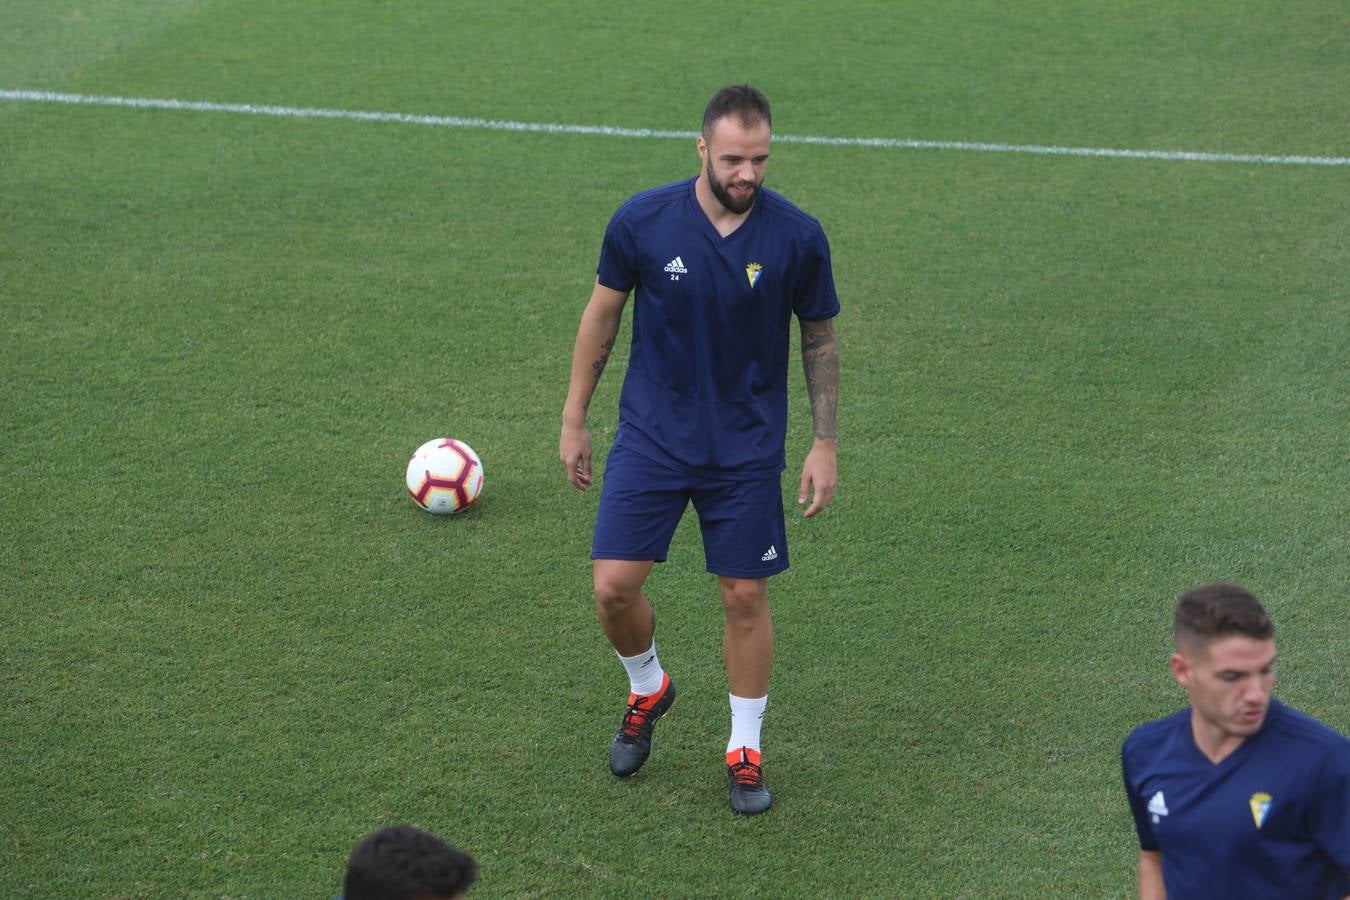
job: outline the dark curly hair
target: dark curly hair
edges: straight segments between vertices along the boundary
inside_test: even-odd
[[[359,842],[349,857],[344,884],[344,900],[438,900],[460,896],[477,878],[477,868],[474,859],[468,854],[453,848],[437,836],[407,824],[381,828]]]

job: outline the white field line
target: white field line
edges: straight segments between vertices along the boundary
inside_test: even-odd
[[[0,89],[0,100],[23,102],[108,106],[187,111],[218,112],[293,118],[309,118],[411,124],[444,127],[555,134],[636,138],[693,139],[697,132],[599,126],[519,122],[489,119],[392,113],[146,98],[132,98]],[[1207,152],[1122,149],[881,138],[806,136],[775,134],[774,142],[891,149],[945,150],[1065,156],[1288,165],[1350,166],[1350,157],[1243,154]]]

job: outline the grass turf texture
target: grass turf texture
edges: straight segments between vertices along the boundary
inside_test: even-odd
[[[662,657],[682,695],[640,777],[618,783],[603,764],[625,685],[590,611],[587,548],[597,492],[576,496],[557,471],[557,425],[573,336],[606,217],[628,193],[695,172],[690,142],[613,140],[0,102],[0,572],[0,611],[6,622],[0,796],[12,828],[0,889],[6,896],[332,896],[350,844],[379,824],[412,820],[476,854],[483,897],[556,894],[1129,895],[1135,854],[1115,756],[1127,729],[1183,703],[1164,666],[1170,597],[1217,576],[1245,582],[1266,599],[1280,629],[1282,698],[1348,731],[1346,670],[1347,338],[1345,170],[776,146],[769,182],[823,220],[835,249],[844,373],[840,500],[822,520],[789,522],[794,568],[771,585],[779,638],[766,750],[775,810],[756,821],[730,817],[720,764],[727,723],[717,603],[689,520],[650,587],[662,614]],[[692,130],[709,91],[730,80],[756,80],[775,100],[779,132],[1343,156],[1345,71],[1332,3],[1219,11],[1200,5],[856,5],[828,14],[804,3],[765,9],[775,27],[741,37],[719,7],[479,5],[333,3],[309,9],[250,2],[19,3],[0,36],[0,87]],[[483,455],[489,481],[479,509],[449,520],[421,514],[400,486],[405,455],[437,433],[465,438]],[[598,451],[611,439],[622,349],[591,408]],[[810,432],[800,385],[795,383],[788,496]]]

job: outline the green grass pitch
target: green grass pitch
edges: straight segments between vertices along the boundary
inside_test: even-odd
[[[0,747],[0,809],[7,824],[0,896],[332,898],[353,841],[379,825],[410,820],[475,853],[482,871],[474,896],[1132,896],[1135,851],[1118,772],[1118,745],[1131,726],[1184,704],[1165,667],[1170,600],[1186,586],[1219,578],[1244,582],[1268,603],[1280,631],[1282,699],[1349,731],[1350,263],[1349,168],[777,143],[767,182],[822,220],[834,248],[843,370],[839,499],[824,517],[788,523],[794,568],[770,584],[779,642],[764,741],[776,808],[753,821],[729,814],[720,757],[728,724],[718,605],[691,520],[649,586],[662,616],[661,655],[682,693],[641,776],[619,783],[604,764],[627,684],[593,617],[587,551],[598,491],[578,495],[562,478],[556,444],[572,343],[607,217],[630,193],[695,173],[693,140],[622,138],[0,100]],[[724,4],[215,0],[8,0],[0,17],[0,89],[692,131],[712,90],[752,80],[774,100],[777,134],[1346,157],[1344,14],[1339,4],[881,2]],[[447,520],[419,512],[403,493],[403,462],[419,443],[444,433],[466,440],[483,456],[488,482],[478,509]],[[625,352],[618,351],[591,409],[597,451],[609,445]],[[794,376],[788,498],[810,435],[801,377]]]

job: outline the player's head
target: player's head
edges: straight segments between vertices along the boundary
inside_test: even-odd
[[[1259,641],[1274,640],[1274,626],[1259,600],[1246,588],[1223,582],[1218,582],[1189,589],[1178,597],[1173,620],[1173,636],[1179,648],[1185,645],[1193,649],[1216,639],[1232,636],[1240,636]]]
[[[383,828],[369,835],[357,844],[350,855],[344,881],[344,900],[451,900],[462,897],[477,877],[476,864],[471,856],[453,848],[433,834],[406,824]]]
[[[743,128],[752,128],[762,123],[771,128],[772,124],[770,103],[765,95],[755,87],[748,85],[732,85],[723,88],[716,92],[709,101],[705,109],[702,127],[702,133],[705,139],[711,139],[713,126],[724,117],[734,116],[737,123]]]
[[[697,145],[712,193],[725,208],[734,213],[745,213],[753,207],[762,183],[768,157],[772,123],[770,103],[761,91],[749,85],[734,85],[723,88],[713,95],[705,109],[702,129]]]
[[[1225,583],[1213,583],[1190,589],[1178,597],[1173,623],[1175,650],[1170,663],[1174,675],[1190,696],[1193,710],[1212,730],[1231,737],[1244,737],[1259,731],[1268,710],[1274,681],[1275,657],[1274,627],[1259,600],[1243,587]]]

